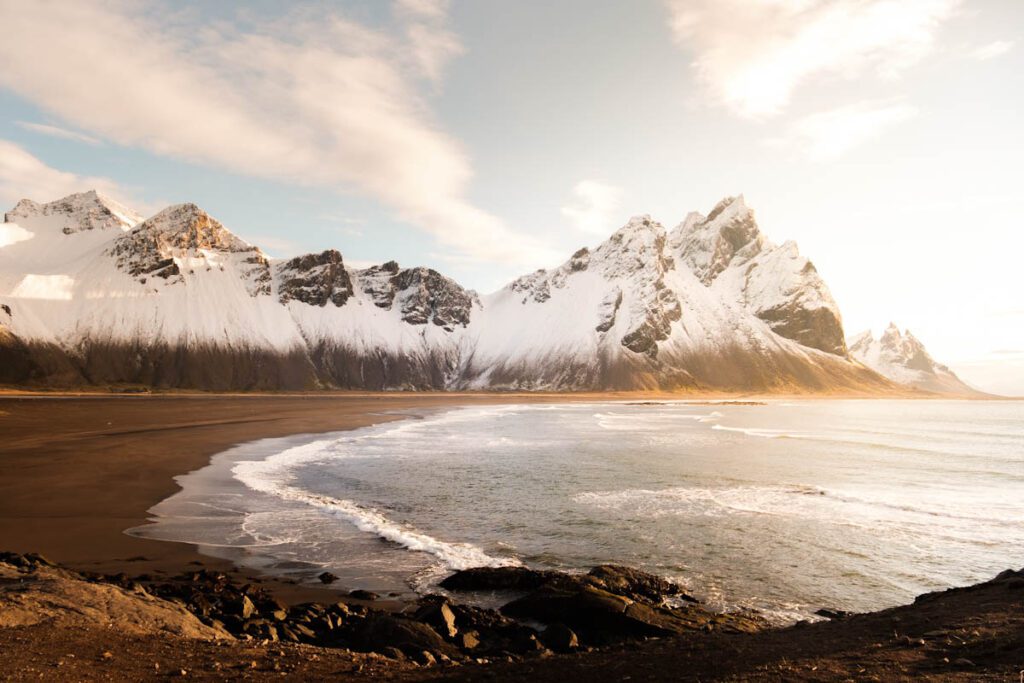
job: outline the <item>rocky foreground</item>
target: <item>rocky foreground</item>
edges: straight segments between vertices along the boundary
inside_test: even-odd
[[[8,680],[47,679],[151,679],[173,677],[258,680],[291,676],[307,680],[341,676],[401,679],[558,679],[581,674],[589,680],[705,680],[984,679],[1005,680],[1024,666],[1024,572],[1007,571],[986,584],[922,596],[913,605],[865,615],[833,614],[833,621],[773,630],[755,614],[718,614],[707,609],[673,583],[637,570],[605,564],[584,575],[522,568],[481,568],[455,573],[441,585],[451,593],[481,593],[506,600],[499,610],[468,606],[436,594],[407,605],[375,604],[373,595],[359,592],[338,602],[286,605],[257,583],[244,584],[222,573],[200,570],[166,578],[72,572],[33,554],[0,553],[0,649],[4,654],[3,677]]]

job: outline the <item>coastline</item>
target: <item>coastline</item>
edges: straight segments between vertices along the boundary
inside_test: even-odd
[[[38,552],[73,571],[174,581],[198,568],[228,574],[237,584],[250,583],[286,603],[352,601],[338,591],[260,576],[199,552],[194,545],[136,538],[123,532],[148,520],[147,510],[179,490],[174,477],[208,466],[212,457],[237,445],[267,438],[342,431],[409,417],[397,412],[499,404],[617,400],[749,401],[761,398],[748,395],[606,394],[389,394],[354,393],[322,395],[0,396],[0,535],[3,551]],[[11,653],[12,680],[33,679],[53,665],[89,678],[102,677],[112,661],[139,679],[162,678],[181,669],[198,678],[279,679],[283,671],[306,677],[381,678],[406,680],[473,679],[480,675],[498,679],[558,680],[582,674],[590,680],[621,680],[629,676],[655,680],[832,680],[848,678],[962,680],[1014,672],[1022,635],[1020,605],[1024,573],[1003,580],[939,593],[906,606],[807,625],[748,634],[696,633],[541,657],[427,666],[339,649],[255,641],[201,642],[163,633],[142,636],[119,634],[116,620],[102,628],[0,627],[0,644]],[[412,605],[379,600],[374,609],[401,610]],[[152,670],[155,659],[164,662],[164,669]]]
[[[633,399],[638,394],[418,393],[386,393],[354,392],[325,394],[202,394],[180,393],[149,395],[76,394],[34,394],[0,395],[0,426],[5,434],[0,444],[0,538],[4,538],[3,551],[36,552],[74,570],[105,573],[180,572],[197,562],[222,572],[236,569],[232,563],[199,553],[192,544],[150,540],[123,533],[128,529],[148,523],[148,510],[181,489],[174,478],[207,466],[215,455],[241,444],[268,438],[345,431],[405,418],[396,412],[497,404],[571,402]],[[326,591],[316,587],[299,590],[291,583],[278,583],[274,588],[288,599],[322,598]],[[643,393],[643,399],[724,400],[735,397],[717,395],[685,396]]]

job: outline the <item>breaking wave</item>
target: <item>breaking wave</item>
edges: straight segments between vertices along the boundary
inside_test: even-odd
[[[316,441],[291,448],[262,460],[237,462],[232,469],[233,477],[249,488],[282,500],[301,503],[326,512],[351,524],[361,531],[370,533],[409,550],[427,553],[435,557],[449,569],[456,570],[479,566],[505,566],[521,564],[513,558],[494,558],[472,544],[442,541],[407,525],[393,521],[375,508],[360,505],[352,501],[309,492],[291,484],[293,469],[318,461],[345,457],[344,439]],[[416,422],[400,423],[385,432],[353,438],[379,438],[383,436],[394,436],[396,431],[406,431],[417,426]]]

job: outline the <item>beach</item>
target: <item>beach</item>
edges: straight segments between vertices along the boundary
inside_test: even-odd
[[[285,603],[337,601],[349,587],[323,588],[257,575],[200,553],[190,544],[151,541],[123,533],[147,521],[147,509],[179,490],[174,477],[206,466],[212,456],[238,444],[271,437],[347,430],[407,417],[409,412],[487,404],[625,399],[622,395],[412,394],[341,393],[281,395],[11,395],[0,398],[0,550],[39,554],[70,571],[108,575],[172,577],[201,568],[257,585]],[[75,678],[102,677],[108,651],[118,660],[117,675],[146,678],[187,671],[190,677],[261,679],[290,674],[309,677],[370,675],[406,679],[475,678],[478,673],[503,679],[558,680],[576,671],[589,671],[593,680],[621,680],[638,672],[653,680],[677,680],[683,667],[693,679],[833,679],[839,677],[964,679],[1012,671],[1020,644],[1020,579],[1015,575],[970,593],[959,592],[895,610],[749,635],[722,633],[656,639],[651,642],[512,661],[492,660],[429,667],[308,645],[231,641],[231,645],[182,639],[165,634],[129,635],[117,633],[116,625],[51,630],[44,625],[0,629],[11,663],[5,674],[16,680],[37,678],[58,665]],[[726,666],[719,660],[721,651],[741,655]],[[139,657],[161,660],[163,669],[136,661]],[[381,605],[402,611],[403,605]]]

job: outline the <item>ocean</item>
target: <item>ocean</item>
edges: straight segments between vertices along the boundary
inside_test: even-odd
[[[407,413],[401,420],[352,431],[256,441],[217,455],[208,467],[178,478],[183,490],[152,509],[153,523],[128,532],[143,537],[199,544],[201,551],[263,571],[312,581],[325,569],[341,577],[337,585],[402,596],[440,591],[435,584],[454,569],[485,565],[517,564],[580,571],[601,563],[629,564],[673,579],[713,607],[723,610],[753,608],[779,623],[810,617],[820,608],[868,611],[908,602],[920,593],[987,579],[1004,569],[1024,567],[1024,403],[1012,401],[882,400],[771,400],[755,404],[724,402],[619,402],[482,406]]]

